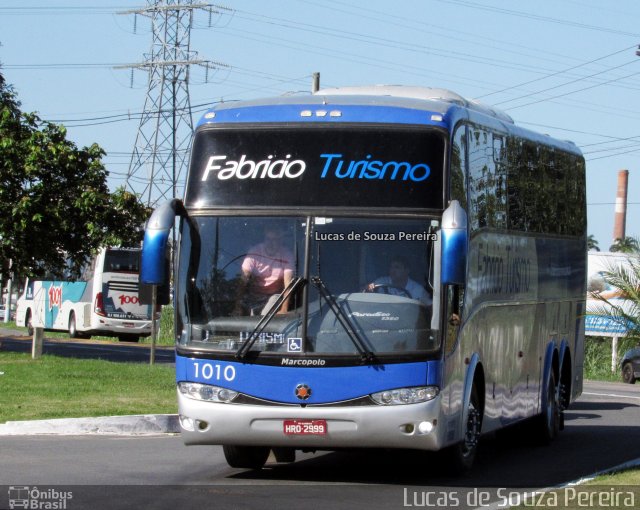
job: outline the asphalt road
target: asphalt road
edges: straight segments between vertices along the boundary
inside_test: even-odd
[[[376,451],[300,454],[294,464],[268,463],[266,468],[256,472],[228,468],[220,447],[184,446],[178,436],[135,438],[82,436],[74,437],[0,437],[0,509],[9,504],[2,486],[38,486],[39,490],[72,491],[74,499],[67,501],[67,508],[177,508],[182,507],[263,509],[268,508],[365,508],[369,509],[418,507],[413,503],[432,502],[437,507],[464,508],[484,507],[493,501],[493,508],[502,508],[505,500],[496,496],[498,489],[504,494],[524,488],[558,486],[640,457],[640,387],[613,383],[586,383],[583,395],[566,414],[566,430],[551,447],[538,447],[528,443],[521,430],[502,435],[483,438],[475,469],[464,477],[453,477],[442,472],[440,458],[434,454]],[[492,495],[493,499],[478,500],[483,494]]]
[[[43,345],[43,353],[78,358],[104,359],[110,361],[137,362],[148,362],[150,354],[150,344],[137,344],[119,343],[95,340],[72,340],[67,338],[53,339],[48,339],[45,332],[45,339]],[[32,340],[24,336],[11,336],[9,332],[0,330],[0,350],[12,352],[31,352],[32,346]],[[155,361],[159,363],[175,363],[175,351],[173,347],[161,346],[156,346]]]

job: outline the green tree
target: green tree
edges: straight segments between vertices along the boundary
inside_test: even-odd
[[[41,120],[35,113],[22,113],[15,93],[0,73],[0,262],[5,275],[9,260],[13,261],[13,272],[23,276],[40,276],[46,273],[60,274],[66,268],[76,272],[101,246],[110,245],[130,246],[139,242],[139,229],[149,212],[138,200],[136,196],[121,189],[111,194],[106,183],[108,174],[101,160],[105,153],[97,144],[80,148],[67,138],[66,129],[62,126]]]
[[[616,239],[610,248],[610,252],[631,253],[636,253],[640,252],[640,246],[638,240],[632,237],[627,236],[623,239]]]
[[[587,239],[587,245],[588,251],[600,251],[599,244],[594,235],[589,235]]]
[[[590,296],[601,303],[590,308],[588,314],[607,317],[624,327],[627,331],[626,338],[640,339],[640,253],[628,254],[625,263],[614,264],[601,274],[604,281],[613,290],[592,291]]]

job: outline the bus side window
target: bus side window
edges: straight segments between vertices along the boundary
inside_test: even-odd
[[[447,313],[447,319],[445,325],[446,330],[445,351],[445,355],[451,354],[456,346],[463,310],[464,296],[464,288],[457,285],[449,285],[446,287]]]
[[[453,139],[451,157],[450,194],[451,200],[458,200],[464,209],[467,209],[467,195],[466,190],[467,186],[466,177],[467,155],[466,125],[461,125],[456,128]]]

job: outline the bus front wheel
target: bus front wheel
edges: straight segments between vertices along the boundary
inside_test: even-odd
[[[474,384],[471,392],[463,440],[459,443],[448,448],[447,453],[449,467],[456,474],[460,474],[470,470],[474,462],[477,453],[478,445],[478,441],[481,433],[482,419],[482,410],[477,386]]]
[[[261,469],[265,464],[270,452],[270,448],[266,447],[249,446],[223,445],[223,451],[227,462],[232,468],[255,469]]]

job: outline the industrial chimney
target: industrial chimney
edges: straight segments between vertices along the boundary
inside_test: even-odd
[[[617,239],[624,239],[626,236],[626,221],[627,199],[628,178],[629,170],[620,170],[618,173],[618,180],[615,207],[615,213],[613,237],[613,242]]]

